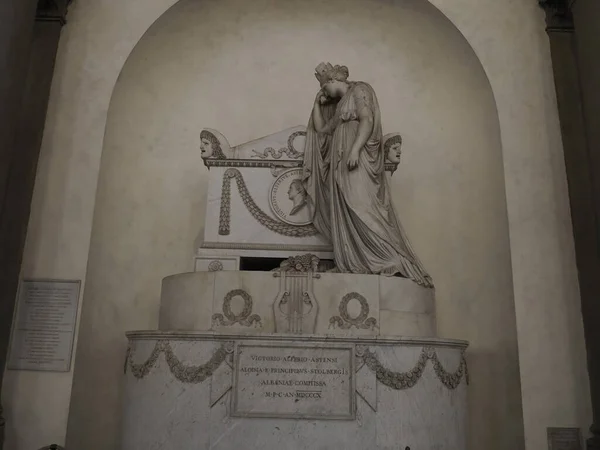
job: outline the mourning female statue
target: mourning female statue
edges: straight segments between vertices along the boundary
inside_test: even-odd
[[[336,271],[346,273],[396,275],[410,279],[425,287],[433,287],[432,280],[415,254],[392,206],[389,183],[385,173],[386,155],[382,143],[382,131],[379,104],[373,88],[368,83],[348,81],[349,72],[347,67],[321,63],[316,69],[315,75],[321,87],[316,96],[307,131],[303,168],[303,181],[307,196],[307,203],[314,225],[321,234],[332,242]]]

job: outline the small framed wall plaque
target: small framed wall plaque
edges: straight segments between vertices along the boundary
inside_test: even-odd
[[[547,430],[549,450],[583,450],[581,432],[579,428],[548,428]]]
[[[65,372],[70,371],[74,335],[77,317],[80,287],[81,282],[77,280],[22,280],[19,289],[10,345],[7,368],[11,370],[31,370]]]

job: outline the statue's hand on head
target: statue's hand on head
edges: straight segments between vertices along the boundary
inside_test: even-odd
[[[321,105],[325,104],[328,100],[328,98],[324,91],[321,89],[320,89],[317,94],[315,100],[315,104],[317,105]]]

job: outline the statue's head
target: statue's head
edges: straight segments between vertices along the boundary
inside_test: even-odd
[[[345,66],[336,65],[334,66],[329,63],[320,63],[315,70],[315,76],[319,82],[322,88],[328,96],[333,98],[337,96],[340,91],[339,87],[342,84],[346,84],[349,76],[349,69]]]
[[[227,159],[223,151],[223,145],[228,146],[227,142],[222,135],[215,130],[204,128],[200,134],[200,143],[201,155],[204,160],[212,157],[218,159]]]
[[[390,162],[398,164],[400,162],[401,154],[402,138],[399,133],[394,133],[384,137],[384,153],[387,157]]]

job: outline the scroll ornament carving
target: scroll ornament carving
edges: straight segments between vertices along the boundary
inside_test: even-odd
[[[271,147],[269,147],[260,152],[253,150],[255,154],[254,156],[264,159],[268,158],[269,154],[275,159],[279,159],[285,154],[289,157],[294,159],[298,159],[304,156],[304,152],[300,152],[296,150],[293,144],[296,137],[301,136],[306,136],[306,131],[297,131],[289,136],[287,143],[287,148],[282,148],[277,150]]]
[[[224,298],[222,310],[223,310],[223,314],[217,313],[212,316],[213,327],[216,326],[231,326],[237,323],[243,326],[249,327],[253,325],[256,326],[262,326],[262,320],[259,314],[252,314],[253,304],[252,297],[246,292],[240,289],[236,289],[228,292]],[[231,303],[234,297],[238,296],[242,298],[244,302],[243,310],[237,315],[231,310]]]
[[[466,360],[463,353],[458,369],[453,373],[447,372],[442,365],[434,348],[428,347],[423,348],[419,358],[415,366],[410,370],[406,372],[396,372],[384,367],[377,358],[375,353],[363,346],[356,346],[356,355],[360,357],[371,371],[376,374],[377,380],[383,384],[395,390],[401,390],[412,388],[420,379],[427,364],[428,359],[432,361],[435,374],[445,387],[452,390],[456,389],[460,384],[464,376],[467,384],[469,384],[469,378]]]
[[[340,303],[339,308],[340,315],[331,317],[329,321],[329,327],[338,327],[341,329],[348,329],[355,327],[358,329],[369,329],[374,330],[377,326],[377,320],[372,317],[368,317],[370,309],[366,298],[360,294],[355,292],[352,292],[345,295]],[[348,303],[355,298],[360,303],[361,311],[356,317],[351,317],[348,310]]]
[[[130,344],[127,351],[125,370],[129,367],[133,376],[138,379],[142,379],[147,376],[155,365],[161,353],[165,354],[166,361],[173,376],[178,380],[184,383],[189,383],[196,384],[204,381],[211,376],[233,351],[234,347],[233,342],[226,342],[220,347],[206,363],[198,366],[186,365],[179,360],[174,353],[169,342],[165,340],[158,340],[149,358],[143,363],[139,364],[135,364],[133,360],[133,351]]]
[[[282,235],[294,237],[305,237],[319,234],[312,224],[299,226],[285,223],[272,218],[259,208],[250,194],[240,171],[236,169],[231,168],[226,170],[223,179],[219,221],[219,235],[229,235],[231,226],[230,222],[231,188],[231,179],[235,178],[242,201],[250,213],[257,221],[270,230]]]

